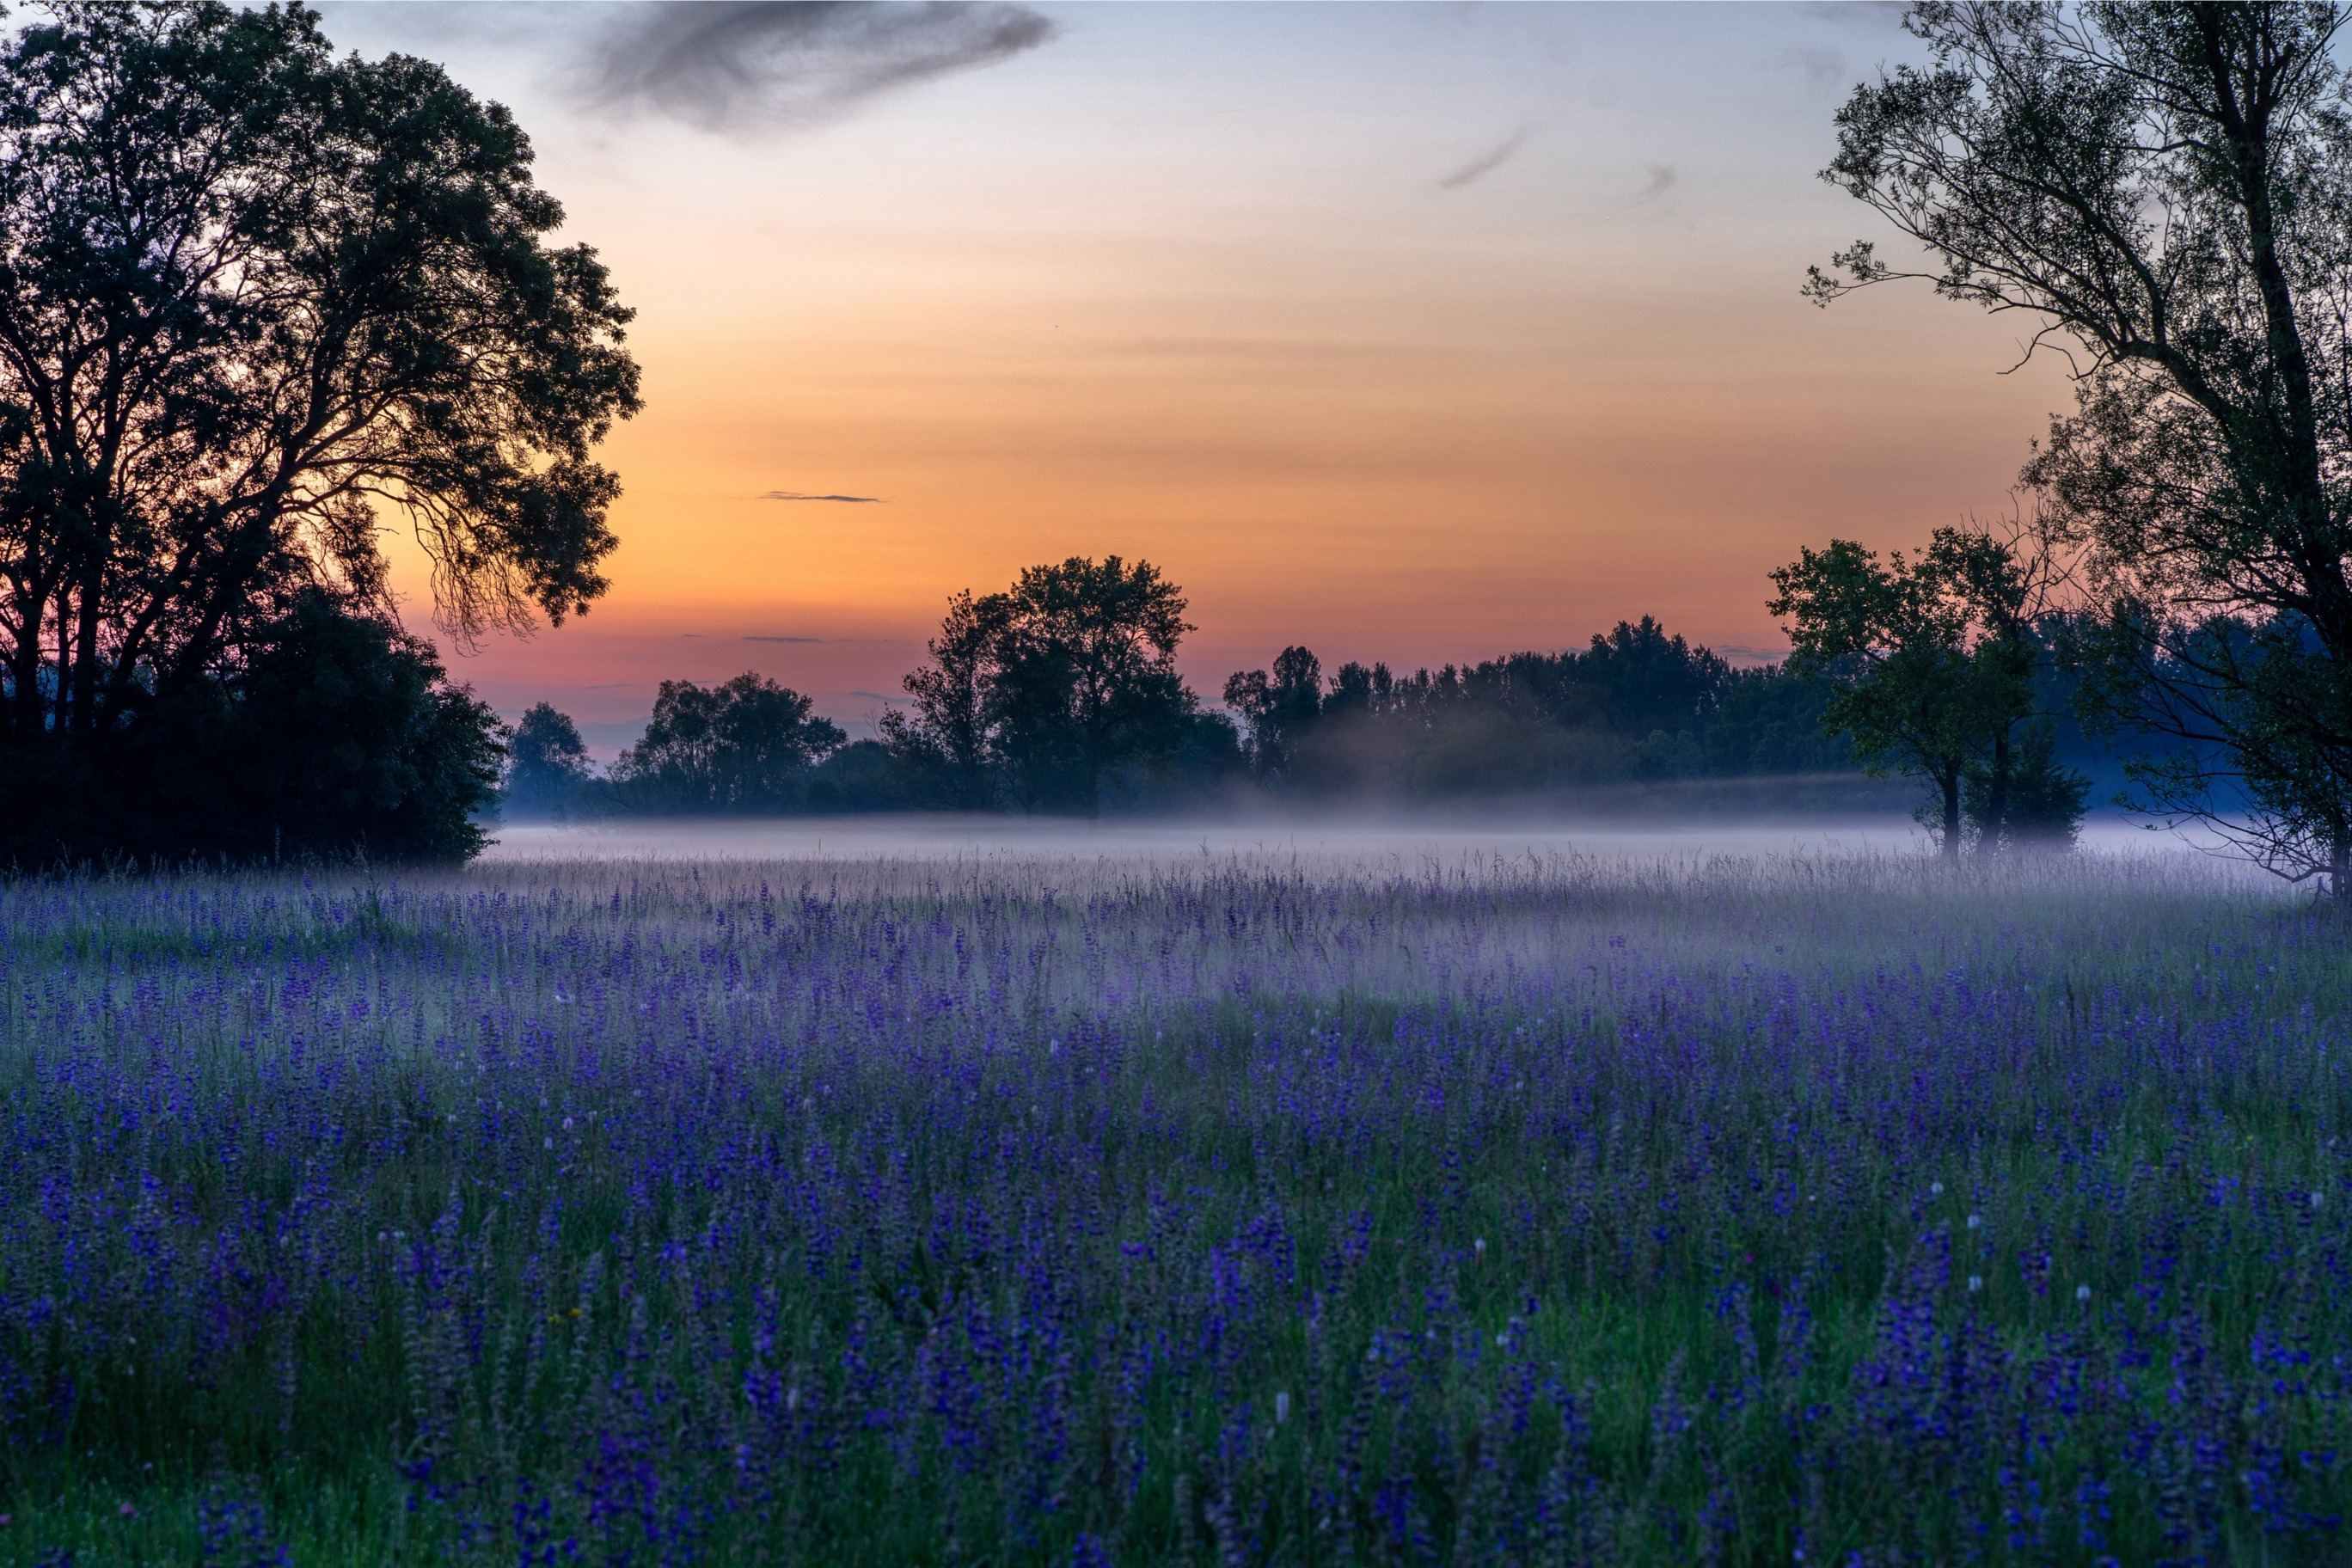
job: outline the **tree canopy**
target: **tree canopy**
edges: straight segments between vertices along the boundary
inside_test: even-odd
[[[912,775],[933,782],[947,804],[976,809],[1001,790],[1024,809],[1097,813],[1107,780],[1120,768],[1166,766],[1187,746],[1201,719],[1196,698],[1174,669],[1175,652],[1187,626],[1181,592],[1150,563],[1109,555],[1098,563],[1084,556],[1026,569],[1009,589],[977,599],[965,593],[952,601],[928,665],[905,679],[913,708],[884,716],[884,737]]]
[[[827,720],[813,715],[813,700],[749,670],[712,689],[684,680],[661,682],[648,726],[638,742],[617,757],[609,775],[623,805],[638,810],[753,815],[793,809],[803,804],[808,770],[844,745],[845,734]]]
[[[586,746],[573,721],[543,700],[527,710],[508,739],[504,801],[507,810],[531,816],[561,812],[591,782]]]

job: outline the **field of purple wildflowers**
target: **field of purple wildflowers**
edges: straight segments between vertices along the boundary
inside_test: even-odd
[[[2081,856],[2001,872],[1828,853],[1676,860],[1285,858],[485,865],[459,876],[22,880],[0,895],[0,1563],[1288,1564],[2341,1563],[2352,1557],[2352,928],[2322,905],[2180,862]]]

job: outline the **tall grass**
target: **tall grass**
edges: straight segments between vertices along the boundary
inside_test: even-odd
[[[0,899],[0,1563],[1176,1563],[2342,1562],[2352,1412],[2352,1047],[2346,925],[2323,908],[2179,862],[2078,857],[1998,871],[1824,853],[1811,858],[991,859],[825,864],[509,865],[399,882],[280,879],[21,882]]]

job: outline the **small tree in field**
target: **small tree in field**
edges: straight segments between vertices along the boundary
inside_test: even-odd
[[[842,746],[846,736],[829,721],[813,714],[813,699],[749,671],[714,688],[681,681],[662,681],[647,728],[636,744],[624,751],[610,769],[615,796],[625,807],[639,811],[702,814],[772,814],[803,806],[807,771]]]
[[[1913,559],[1894,552],[1885,560],[1853,542],[1838,540],[1771,574],[1779,594],[1767,609],[1790,624],[1792,672],[1830,681],[1838,689],[1822,714],[1828,732],[1846,735],[1856,757],[1871,771],[1915,773],[1929,781],[1936,797],[1931,812],[1945,856],[1960,854],[1967,821],[1963,794],[1974,787],[1979,853],[1996,854],[2007,835],[2016,763],[2011,741],[2016,725],[2032,714],[2037,651],[2032,622],[2053,575],[2046,551],[2027,553],[1986,533],[1945,528]],[[2034,788],[2047,795],[2049,783],[2037,775]]]
[[[505,801],[510,808],[527,813],[558,812],[590,782],[586,747],[573,721],[543,700],[526,710],[506,743],[509,759],[505,781]]]

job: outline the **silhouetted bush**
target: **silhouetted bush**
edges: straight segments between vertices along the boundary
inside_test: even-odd
[[[33,765],[9,770],[0,793],[0,856],[22,868],[79,861],[122,859],[355,858],[400,861],[460,861],[478,852],[486,837],[473,817],[494,803],[502,749],[496,714],[449,679],[430,646],[373,616],[349,613],[322,594],[303,594],[284,616],[254,637],[236,667],[187,688],[86,749],[37,755]]]

